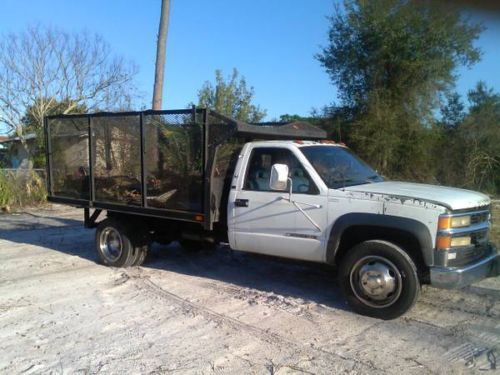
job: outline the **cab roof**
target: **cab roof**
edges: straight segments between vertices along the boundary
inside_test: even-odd
[[[259,144],[266,145],[279,145],[288,144],[293,145],[297,147],[312,146],[312,145],[319,146],[327,146],[346,147],[345,143],[339,142],[339,143],[329,140],[314,141],[312,140],[258,140],[251,143],[261,145]]]

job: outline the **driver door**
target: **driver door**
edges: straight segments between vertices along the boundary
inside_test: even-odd
[[[235,193],[229,208],[232,214],[229,228],[234,240],[236,249],[245,251],[313,261],[323,261],[326,223],[327,223],[326,196],[320,194],[319,190],[302,165],[290,149],[284,148],[259,147],[252,150],[246,169],[242,188]],[[292,199],[296,204],[289,201],[289,185],[287,191],[274,191],[270,189],[269,180],[272,164],[288,164],[292,186]]]

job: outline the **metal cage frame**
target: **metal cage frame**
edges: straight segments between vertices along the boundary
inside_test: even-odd
[[[197,223],[201,225],[205,230],[212,230],[214,225],[214,214],[211,210],[210,204],[213,188],[211,178],[217,147],[225,141],[235,137],[243,141],[249,141],[253,139],[299,139],[318,140],[326,138],[326,132],[307,123],[267,123],[262,125],[254,124],[248,124],[235,120],[211,110],[193,107],[189,109],[134,111],[124,112],[103,112],[88,114],[72,114],[45,116],[44,121],[44,133],[46,149],[46,161],[48,201],[56,203],[67,204],[83,208],[87,218],[90,207],[98,211],[103,210]],[[201,117],[202,133],[202,192],[201,212],[151,207],[147,205],[147,183],[145,175],[145,139],[144,116],[157,115],[180,115],[191,115],[192,123],[200,123],[196,120]],[[141,205],[137,206],[96,201],[95,196],[95,179],[93,167],[94,165],[95,145],[92,137],[93,119],[111,117],[126,117],[128,116],[138,116],[140,131],[140,159]],[[67,119],[87,119],[89,174],[89,199],[82,199],[63,197],[54,194],[53,167],[50,120]],[[213,118],[229,126],[229,131],[220,139],[211,140],[209,131],[210,127],[209,118]]]

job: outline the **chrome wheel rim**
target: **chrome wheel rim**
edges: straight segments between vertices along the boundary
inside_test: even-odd
[[[122,238],[120,234],[116,229],[111,227],[107,227],[101,232],[99,244],[101,252],[106,259],[111,262],[118,260],[122,254],[123,248],[123,243]]]
[[[379,256],[367,256],[357,261],[352,268],[350,274],[350,283],[352,291],[360,301],[368,306],[376,308],[385,308],[395,303],[401,295],[402,287],[402,277],[400,272],[394,264],[386,258]]]

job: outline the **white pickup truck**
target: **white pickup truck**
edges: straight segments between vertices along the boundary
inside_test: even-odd
[[[240,123],[208,110],[194,108],[190,110],[157,111],[48,117],[46,122],[49,200],[84,207],[86,227],[96,227],[96,247],[100,260],[106,265],[124,267],[142,264],[152,241],[165,243],[176,240],[187,249],[211,247],[223,241],[235,250],[330,264],[336,268],[339,285],[352,309],[359,313],[385,319],[401,316],[416,303],[422,283],[441,288],[460,288],[478,280],[499,275],[499,256],[495,247],[487,238],[491,223],[490,199],[484,194],[461,189],[413,183],[386,181],[342,144],[327,141],[322,131],[304,123],[251,125]],[[98,222],[99,214],[105,210],[108,218]],[[82,153],[75,163],[74,155],[77,151]]]

